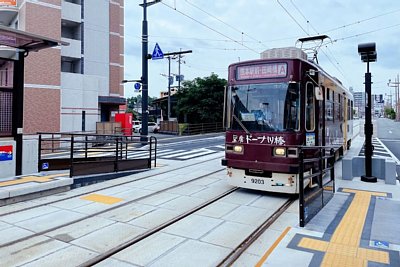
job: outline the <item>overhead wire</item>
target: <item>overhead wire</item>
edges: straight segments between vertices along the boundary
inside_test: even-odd
[[[333,61],[323,49],[321,49],[322,52],[326,57],[329,61],[344,78],[348,81],[350,81],[346,76],[342,70],[338,67],[339,65],[341,69],[341,67],[339,63],[336,59],[334,56],[334,58],[337,64],[336,65]],[[278,3],[285,11],[295,22],[308,36],[310,35],[308,31],[305,30],[301,25],[290,13],[279,1],[280,0],[277,0]],[[292,4],[299,13],[305,20],[313,29],[317,34],[319,34],[318,30],[317,30],[313,27],[311,23],[300,10],[294,3],[292,0],[291,1]]]
[[[268,47],[264,45],[262,41],[260,41],[257,39],[244,32],[229,24],[222,20],[210,13],[196,5],[191,2],[187,0],[185,0],[188,4],[194,7],[204,13],[216,20],[220,22],[230,28],[248,37],[254,41],[265,46],[265,48],[269,48]]]
[[[378,18],[379,17],[380,17],[395,13],[400,12],[400,9],[398,9],[393,11],[392,11],[381,14],[371,17],[361,20],[348,24],[337,27],[324,31],[326,33],[331,32],[336,30],[341,29],[354,25],[363,23],[363,22]]]
[[[218,34],[221,35],[244,47],[251,51],[255,52],[255,53],[259,54],[261,53],[248,46],[240,42],[217,30],[198,20],[175,8],[163,2],[160,2],[164,5],[173,10],[190,19],[201,25]]]

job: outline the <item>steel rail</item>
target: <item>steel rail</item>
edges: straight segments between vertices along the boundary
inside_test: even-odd
[[[132,183],[139,181],[159,175],[190,167],[197,165],[217,159],[222,157],[220,156],[217,157],[213,158],[202,161],[187,165],[179,167],[178,168],[165,171],[155,174],[148,175],[141,178],[137,178],[137,179],[107,186],[101,188],[97,188],[90,191],[87,191],[83,193],[77,194],[60,199],[43,203],[35,205],[35,206],[26,207],[8,212],[2,213],[0,211],[0,217],[24,211],[31,209],[56,203],[66,200],[85,195],[96,192],[101,190],[108,189],[122,185],[124,185]],[[126,176],[133,175],[131,174],[130,174]]]
[[[167,191],[181,186],[204,178],[208,176],[220,172],[226,168],[221,168],[221,169],[214,171],[208,173],[197,177],[187,181],[157,191],[149,194],[123,203],[94,213],[83,217],[78,219],[73,220],[59,225],[27,236],[11,241],[5,243],[0,245],[0,248],[6,247],[14,244],[20,242],[24,241],[37,236],[43,235],[58,229],[89,219],[97,216],[117,209],[131,204],[138,201],[142,200]]]
[[[240,257],[240,255],[248,249],[250,245],[254,243],[276,220],[280,217],[282,213],[286,211],[291,204],[295,201],[295,197],[291,197],[278,209],[262,224],[257,228],[241,243],[223,260],[216,266],[221,267],[225,267],[232,266],[235,261]]]

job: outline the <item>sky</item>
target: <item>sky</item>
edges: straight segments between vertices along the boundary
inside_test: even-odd
[[[322,45],[318,53],[319,64],[331,75],[338,78],[346,87],[353,87],[354,91],[364,91],[364,77],[367,64],[362,62],[358,53],[358,44],[376,42],[377,62],[370,63],[370,71],[372,75],[372,94],[393,95],[396,88],[387,86],[389,78],[393,82],[400,71],[400,0],[350,0],[346,1],[288,0],[163,0],[161,2],[148,7],[147,13],[149,40],[148,49],[151,55],[157,42],[164,53],[193,50],[182,58],[181,73],[187,81],[200,77],[207,77],[214,73],[220,78],[227,79],[229,65],[236,62],[260,58],[260,53],[268,49],[283,47],[294,47],[299,38],[325,34],[329,36]],[[142,71],[142,31],[143,9],[140,5],[144,0],[126,0],[124,24],[125,28],[125,52],[124,79],[140,79]],[[165,58],[157,60],[149,60],[149,96],[159,97],[161,91],[168,91],[168,60]],[[125,88],[125,97],[137,96],[132,83],[126,83]],[[171,59],[171,74],[178,74],[178,61]]]

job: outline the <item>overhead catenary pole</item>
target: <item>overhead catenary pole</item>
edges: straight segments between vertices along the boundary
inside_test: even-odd
[[[396,121],[400,121],[400,87],[399,89],[400,83],[399,79],[399,75],[398,73],[396,78],[395,76],[395,80],[393,83],[389,78],[389,81],[387,85],[390,87],[394,87],[395,89],[394,97],[395,99],[395,105]]]
[[[167,111],[168,121],[169,121],[171,117],[171,95],[170,84],[171,86],[170,79],[171,75],[170,71],[171,65],[170,67],[171,57],[172,56],[178,55],[179,57],[179,61],[180,63],[180,58],[182,54],[192,53],[192,50],[185,50],[187,51],[182,51],[166,53],[163,55],[166,56],[168,59],[168,70],[169,68],[168,75],[168,113]],[[179,69],[179,74],[178,74],[180,77],[180,66]],[[179,84],[178,88],[180,88],[180,82],[179,80]]]
[[[161,0],[156,0],[147,3],[147,0],[143,0],[142,4],[139,5],[143,7],[142,35],[142,75],[141,79],[142,85],[142,122],[141,141],[147,142],[148,128],[148,59],[150,58],[148,55],[148,34],[147,11],[147,7],[157,3],[161,2]]]

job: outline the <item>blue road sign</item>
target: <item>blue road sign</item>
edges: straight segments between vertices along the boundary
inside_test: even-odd
[[[137,90],[139,90],[141,88],[141,84],[139,83],[135,83],[134,85],[134,89]]]
[[[158,44],[157,42],[156,44],[153,51],[152,56],[152,58],[153,60],[162,59],[164,58],[164,55],[161,49]]]
[[[43,162],[45,163],[42,163],[42,169],[45,170],[49,169],[49,164],[47,162]]]
[[[374,241],[374,245],[375,247],[384,248],[388,249],[389,247],[389,242],[383,241]]]

